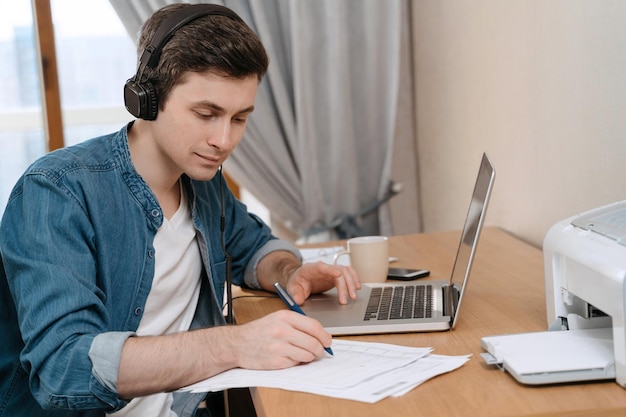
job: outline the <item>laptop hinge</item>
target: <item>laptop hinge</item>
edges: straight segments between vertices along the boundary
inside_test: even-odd
[[[444,302],[443,311],[444,315],[449,316],[452,321],[456,313],[456,308],[458,304],[459,294],[459,290],[453,285],[446,285],[442,287],[443,293],[443,304]]]

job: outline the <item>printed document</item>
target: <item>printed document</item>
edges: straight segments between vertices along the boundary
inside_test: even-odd
[[[313,362],[279,370],[258,370],[232,369],[205,380],[181,389],[182,391],[203,392],[219,391],[232,388],[251,387],[266,387],[305,392],[337,398],[373,403],[389,396],[400,396],[432,377],[454,370],[461,366],[468,360],[470,356],[453,356],[431,355],[431,348],[414,348],[388,344],[360,342],[334,338],[332,348],[335,356],[327,355]]]

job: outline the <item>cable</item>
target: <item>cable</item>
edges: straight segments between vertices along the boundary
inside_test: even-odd
[[[278,301],[279,297],[277,295],[269,294],[267,295],[240,295],[232,298],[233,301],[241,299],[252,298],[258,298],[277,299]],[[225,302],[222,308],[222,309],[226,308],[227,304]]]
[[[233,299],[232,294],[232,279],[231,275],[232,263],[232,258],[226,249],[225,240],[225,216],[224,185],[224,179],[222,173],[222,169],[221,165],[219,170],[220,178],[220,197],[221,203],[220,226],[222,250],[226,259],[226,283],[227,305],[227,315],[226,319],[228,324],[234,324],[234,320],[232,302]]]

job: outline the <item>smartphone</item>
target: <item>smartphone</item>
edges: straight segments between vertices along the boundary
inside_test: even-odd
[[[391,280],[398,280],[407,281],[414,280],[420,278],[429,276],[430,271],[426,269],[418,269],[396,268],[389,268],[387,278]]]

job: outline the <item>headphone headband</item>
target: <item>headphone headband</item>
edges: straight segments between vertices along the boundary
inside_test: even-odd
[[[167,43],[178,29],[196,19],[208,15],[219,15],[227,17],[233,20],[244,22],[241,18],[231,10],[223,6],[212,4],[194,4],[187,7],[177,10],[167,17],[160,25],[150,43],[143,51],[140,61],[140,66],[143,65],[153,68],[157,66],[163,46]]]
[[[125,83],[124,90],[125,107],[135,117],[147,120],[155,120],[158,110],[158,100],[155,87],[150,82],[141,80],[145,67],[154,68],[158,65],[163,47],[172,37],[178,29],[198,18],[208,15],[220,15],[244,23],[241,18],[229,8],[214,4],[193,4],[173,12],[162,22],[148,45],[142,52],[136,74]]]

